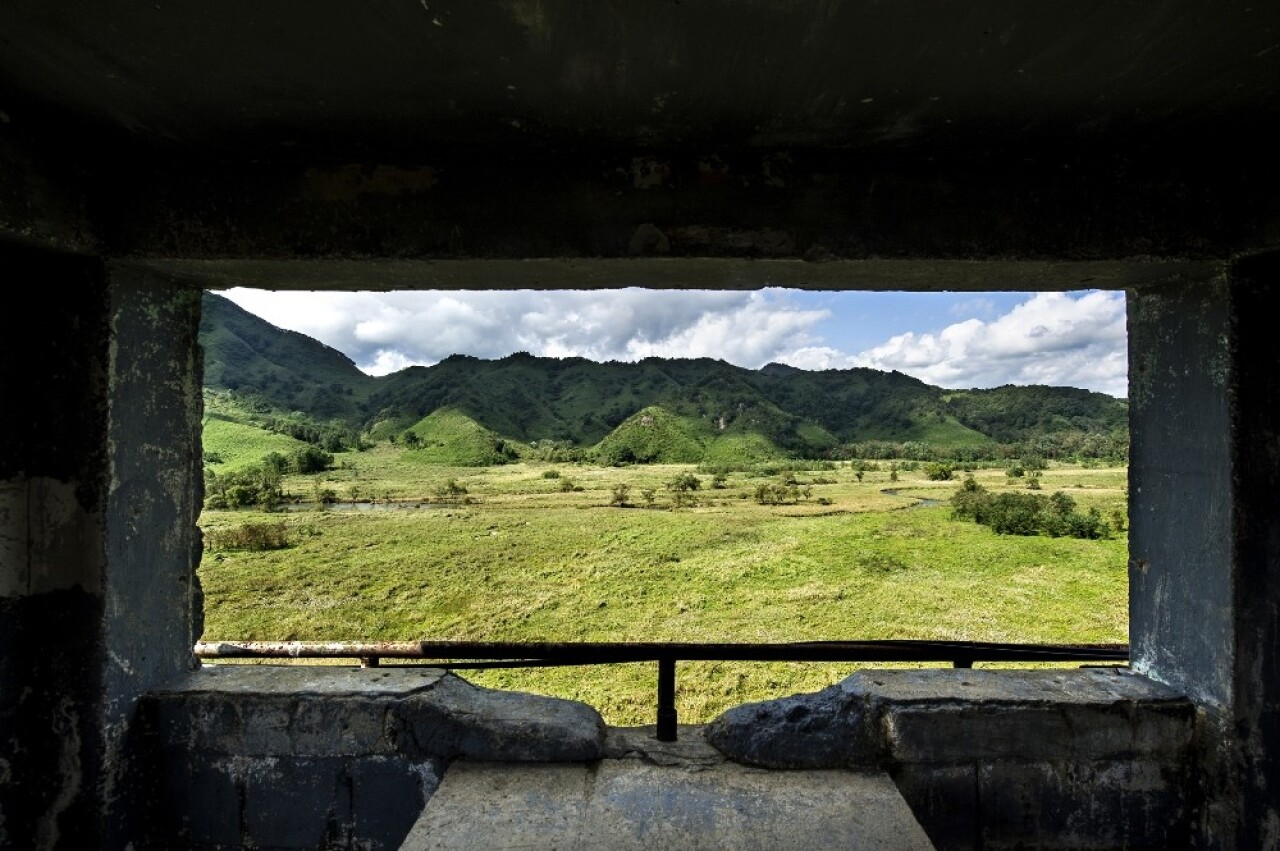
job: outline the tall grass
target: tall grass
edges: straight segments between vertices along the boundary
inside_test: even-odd
[[[811,497],[794,505],[762,506],[750,497],[765,475],[731,471],[716,490],[705,472],[693,507],[673,509],[665,483],[694,466],[672,465],[612,468],[558,464],[553,468],[582,488],[565,492],[544,463],[487,468],[430,468],[403,462],[391,447],[347,457],[348,468],[327,474],[337,488],[349,480],[411,500],[451,477],[467,487],[474,505],[373,511],[307,511],[271,517],[289,527],[296,545],[281,551],[217,551],[199,569],[206,597],[206,640],[327,640],[660,641],[758,642],[896,638],[1041,642],[1124,642],[1127,634],[1127,553],[1123,535],[1104,540],[1001,536],[970,522],[952,521],[947,505],[919,508],[914,497],[946,499],[959,483],[929,481],[920,473],[865,472],[860,482],[851,468],[788,476],[810,484]],[[678,703],[683,721],[705,721],[731,704],[822,687],[850,673],[852,665],[680,663]],[[465,673],[474,682],[586,700],[616,724],[652,723],[654,666],[630,664],[596,669],[563,668]],[[1042,474],[1043,492],[1066,489],[1082,507],[1097,506],[1106,513],[1124,505],[1124,470],[1054,467]],[[264,514],[207,511],[200,520],[207,532],[263,521]],[[978,480],[995,491],[1018,488],[996,470],[976,472]],[[614,487],[626,482],[634,508],[610,506]],[[298,478],[287,485],[304,494],[311,480]],[[640,507],[646,488],[654,494],[653,508]]]

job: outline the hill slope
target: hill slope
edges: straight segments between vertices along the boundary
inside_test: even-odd
[[[493,361],[457,354],[429,367],[412,367],[378,379],[362,373],[349,358],[308,337],[276,328],[217,295],[206,294],[200,337],[205,349],[205,388],[231,390],[282,411],[300,411],[318,420],[339,419],[381,440],[414,431],[463,430],[481,443],[553,441],[594,448],[602,459],[695,460],[749,446],[752,454],[821,456],[842,444],[873,441],[926,443],[954,448],[1025,442],[1064,434],[1122,442],[1127,428],[1127,402],[1098,393],[1066,387],[1008,386],[987,390],[944,390],[900,373],[861,369],[809,371],[774,363],[755,371],[712,359],[662,359],[599,363],[580,358],[538,358],[523,352]],[[437,423],[423,420],[438,411],[450,412]],[[442,454],[454,457],[458,445]]]

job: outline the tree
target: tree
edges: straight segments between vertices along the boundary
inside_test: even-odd
[[[612,486],[610,504],[619,507],[627,507],[629,504],[627,500],[629,495],[630,487],[627,483],[618,483]]]
[[[437,486],[434,490],[434,494],[439,501],[449,503],[455,503],[460,501],[468,494],[468,490],[465,485],[459,483],[456,479],[450,478],[445,482]]]
[[[925,465],[925,472],[928,479],[935,481],[947,481],[952,479],[954,475],[954,467],[952,464],[943,462],[933,462]]]
[[[691,493],[700,487],[700,481],[697,476],[687,472],[679,474],[666,483],[666,487],[672,494],[673,504],[675,508],[696,504],[696,500]]]

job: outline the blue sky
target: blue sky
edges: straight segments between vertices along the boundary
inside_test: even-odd
[[[808,369],[866,367],[903,372],[939,386],[953,388],[990,387],[1006,384],[1043,384],[1080,387],[1123,397],[1128,387],[1124,293],[1097,291],[1062,293],[869,293],[768,289],[756,291],[663,291],[632,288],[606,291],[314,292],[235,289],[221,293],[272,324],[312,336],[348,355],[363,371],[379,376],[413,364],[429,365],[455,353],[495,359],[519,350],[552,357],[580,356],[596,360],[633,360],[652,355],[667,357],[713,357],[753,369],[775,360]]]

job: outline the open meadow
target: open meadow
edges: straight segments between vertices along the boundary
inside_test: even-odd
[[[846,462],[814,462],[813,469],[712,472],[689,465],[594,466],[527,462],[477,468],[414,463],[404,450],[386,443],[364,452],[338,454],[334,470],[285,479],[285,492],[304,501],[325,494],[339,502],[274,512],[206,510],[199,519],[207,542],[199,574],[205,594],[205,641],[406,641],[410,640],[775,642],[810,640],[921,639],[1029,642],[1125,642],[1127,638],[1127,545],[1123,529],[1103,539],[1004,535],[970,521],[953,519],[948,501],[966,472],[947,482],[928,479],[922,463],[858,469]],[[705,722],[730,705],[821,688],[853,672],[854,664],[681,662],[677,703],[682,723]],[[574,698],[593,704],[612,725],[653,722],[656,665],[646,664],[460,672],[478,684]],[[1062,492],[1106,518],[1125,511],[1125,468],[1052,464],[1039,475],[1039,494]],[[259,523],[283,530],[287,547],[257,552],[235,547],[235,531]],[[1007,477],[1004,465],[972,472],[989,491],[1027,493],[1030,479]]]

